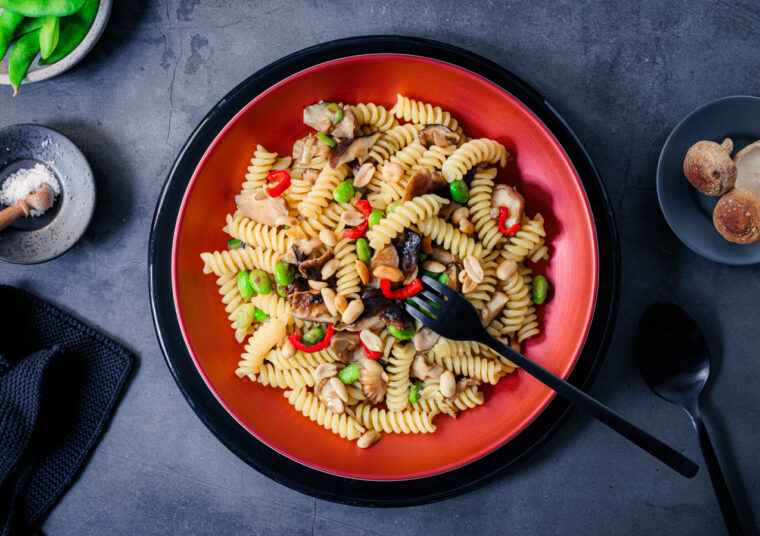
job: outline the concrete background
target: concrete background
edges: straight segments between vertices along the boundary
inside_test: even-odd
[[[613,343],[591,393],[701,462],[696,439],[686,415],[649,393],[633,362],[632,338],[641,310],[655,298],[670,298],[682,304],[705,328],[717,363],[706,405],[711,432],[746,524],[757,527],[760,508],[760,408],[758,342],[758,269],[720,266],[696,256],[675,238],[659,212],[654,186],[656,159],[668,133],[691,109],[721,96],[758,93],[760,7],[751,1],[586,5],[579,2],[382,2],[252,2],[183,0],[152,2],[117,2],[103,40],[81,65],[58,79],[27,86],[13,99],[10,87],[0,87],[0,126],[24,122],[46,124],[63,132],[82,148],[97,174],[99,204],[92,227],[74,249],[54,262],[29,267],[0,264],[0,281],[34,291],[123,342],[139,356],[139,367],[109,429],[81,477],[54,510],[43,527],[46,534],[447,534],[451,533],[564,534],[721,534],[725,529],[705,470],[693,480],[683,479],[596,422],[577,412],[542,451],[501,479],[465,496],[423,507],[386,510],[345,507],[298,494],[263,477],[226,450],[197,419],[175,385],[159,351],[150,316],[147,291],[146,253],[152,213],[166,174],[184,140],[214,103],[246,76],[286,54],[323,41],[361,34],[407,34],[445,41],[482,54],[514,71],[551,101],[576,130],[597,164],[613,201],[622,239],[623,283],[621,307]]]

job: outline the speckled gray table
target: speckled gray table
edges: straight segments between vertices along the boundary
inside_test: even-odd
[[[693,480],[685,480],[588,417],[576,412],[549,444],[502,479],[465,496],[424,507],[388,510],[352,508],[316,500],[278,485],[254,471],[224,448],[195,416],[177,388],[163,360],[153,330],[148,303],[146,261],[149,230],[156,199],[171,164],[186,137],[215,102],[246,76],[281,56],[322,41],[359,34],[398,33],[437,39],[473,50],[507,66],[542,93],[570,122],[595,159],[612,199],[620,228],[623,260],[622,304],[613,343],[591,393],[697,459],[699,448],[686,416],[648,392],[632,360],[632,336],[641,310],[654,298],[671,298],[692,312],[707,332],[717,364],[707,403],[710,427],[745,520],[755,528],[760,520],[760,433],[759,268],[730,268],[701,259],[676,240],[659,212],[654,187],[655,160],[667,134],[682,116],[700,104],[724,95],[757,93],[760,8],[751,1],[678,3],[658,2],[638,7],[580,5],[577,1],[485,3],[470,8],[463,2],[255,2],[133,0],[117,4],[102,42],[80,66],[58,79],[24,87],[16,99],[9,88],[0,86],[0,126],[29,121],[48,125],[70,136],[90,159],[98,185],[98,204],[91,229],[73,250],[49,264],[28,267],[0,264],[0,282],[32,290],[117,338],[141,358],[138,369],[106,435],[82,475],[43,525],[46,534],[449,534],[719,534],[725,529],[705,470]]]

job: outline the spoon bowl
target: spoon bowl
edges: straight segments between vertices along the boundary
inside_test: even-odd
[[[646,382],[655,394],[672,403],[690,410],[696,410],[699,399],[710,373],[710,358],[707,342],[700,328],[692,318],[679,307],[669,302],[657,302],[650,305],[643,314],[638,327],[636,359]]]
[[[640,320],[636,341],[636,358],[644,379],[655,394],[685,410],[692,420],[729,534],[734,535],[743,533],[736,509],[703,420],[699,403],[701,394],[708,380],[710,371],[710,358],[707,342],[697,323],[681,308],[669,302],[652,303],[644,312]]]

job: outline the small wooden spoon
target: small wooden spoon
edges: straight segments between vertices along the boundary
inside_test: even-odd
[[[4,229],[19,219],[30,214],[31,210],[36,210],[45,211],[52,206],[54,199],[54,195],[52,190],[47,184],[43,184],[38,190],[29,193],[25,199],[20,200],[15,204],[1,211],[0,212],[0,230]]]

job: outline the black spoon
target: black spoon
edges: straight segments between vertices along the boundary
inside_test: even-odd
[[[699,404],[700,396],[710,373],[710,360],[708,347],[703,334],[696,322],[683,310],[670,302],[657,302],[650,305],[643,314],[638,327],[636,357],[643,376],[650,388],[660,397],[684,409],[690,417],[697,433],[708,470],[729,534],[743,534],[735,506],[704,424]]]

